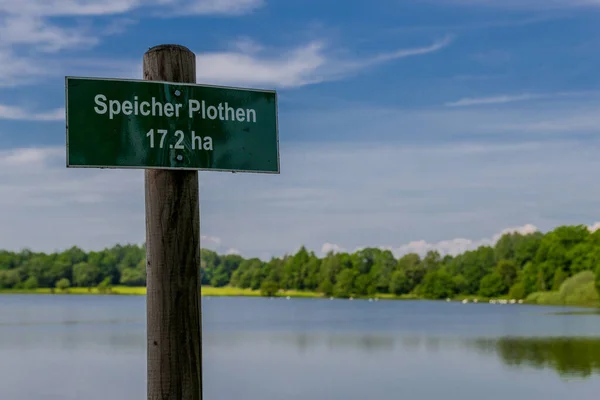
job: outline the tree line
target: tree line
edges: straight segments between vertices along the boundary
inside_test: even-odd
[[[562,226],[544,234],[539,232],[529,234],[511,233],[505,234],[493,245],[485,245],[455,256],[443,255],[436,251],[430,251],[421,256],[412,252],[396,258],[390,250],[367,248],[351,253],[330,253],[320,258],[303,246],[294,254],[265,261],[257,258],[244,258],[238,255],[220,255],[204,248],[201,253],[201,284],[217,287],[229,286],[259,290],[265,295],[274,295],[280,290],[295,290],[319,292],[325,296],[346,297],[373,296],[377,294],[412,295],[425,298],[438,299],[462,295],[475,295],[489,298],[508,295],[512,298],[524,300],[530,293],[557,290],[566,279],[583,271],[592,271],[596,277],[596,288],[600,292],[600,231],[590,232],[585,225]],[[145,246],[118,245],[101,251],[86,252],[76,247],[62,252],[47,254],[24,250],[20,252],[0,251],[0,289],[66,288],[70,286],[89,287],[115,285],[144,286],[146,282],[145,259]]]

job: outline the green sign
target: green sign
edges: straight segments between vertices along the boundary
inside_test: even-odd
[[[277,108],[277,95],[275,91],[231,88],[192,84],[172,83],[141,80],[121,80],[66,77],[67,167],[92,168],[139,168],[213,170],[239,172],[279,173],[279,154]]]

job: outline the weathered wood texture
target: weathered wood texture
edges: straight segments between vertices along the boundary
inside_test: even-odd
[[[201,306],[199,269],[200,265],[200,233],[199,188],[197,171],[154,170],[148,169],[145,174],[147,302],[147,399],[152,400],[202,400]],[[144,54],[143,63],[144,79],[175,82],[196,83],[195,55],[185,47],[176,45],[162,45],[150,49]]]

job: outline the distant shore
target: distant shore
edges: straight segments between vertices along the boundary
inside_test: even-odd
[[[45,294],[68,295],[146,295],[146,287],[115,286],[107,290],[102,290],[95,287],[88,289],[89,288],[74,287],[64,290],[46,288],[30,289],[0,289],[0,294]],[[201,291],[201,295],[209,297],[262,297],[260,290],[256,290],[231,287],[220,287],[202,286]],[[316,292],[290,290],[286,291],[282,290],[277,293],[277,297],[304,298],[324,298],[323,294]],[[416,299],[416,296],[395,296],[386,294],[374,296],[380,299]]]
[[[30,289],[0,289],[0,294],[24,294],[33,295],[37,294],[74,295],[134,295],[132,296],[146,295],[146,287],[113,286],[110,290],[101,290],[94,287],[89,289],[87,288],[75,287],[64,290],[46,288]],[[201,293],[203,297],[262,297],[261,290],[246,289],[233,287],[220,287],[202,286]],[[276,297],[303,298],[329,298],[321,293],[307,291],[287,290],[282,290],[277,293]],[[377,294],[371,296],[353,297],[350,299],[393,300],[424,300],[426,299],[410,294],[397,296],[390,294]],[[469,296],[457,296],[451,299],[453,301],[461,301],[466,300],[470,302],[476,301],[481,302],[488,302],[490,299],[471,295]]]
[[[20,294],[31,295],[107,295],[140,296],[146,295],[146,287],[115,286],[109,289],[87,288],[76,287],[63,290],[46,288],[30,289],[0,289],[0,295]],[[260,290],[245,289],[233,287],[220,287],[202,286],[200,294],[204,297],[262,297]],[[276,297],[287,298],[329,298],[318,292],[299,291],[293,290],[286,291],[282,290],[277,293]],[[354,297],[349,299],[392,300],[432,300],[416,296],[411,294],[398,296],[387,294],[378,294],[372,296]],[[596,308],[600,307],[599,305],[589,304],[572,304],[556,303],[551,300],[547,302],[533,301],[523,300],[523,304],[547,306],[566,306],[575,307]],[[470,295],[459,295],[447,300],[454,302],[481,303],[487,303],[491,300],[485,297]],[[510,304],[511,299],[505,296],[495,299],[496,301],[505,300]]]

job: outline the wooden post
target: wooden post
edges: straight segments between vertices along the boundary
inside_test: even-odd
[[[145,173],[147,307],[147,400],[202,400],[201,310],[200,281],[200,220],[198,171],[154,170],[148,168]],[[144,80],[196,83],[196,66],[194,53],[180,45],[162,45],[148,49],[143,58]]]

